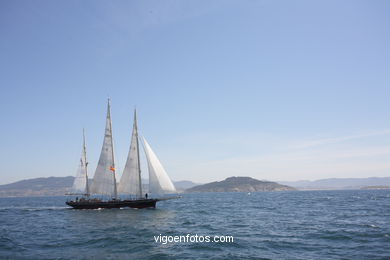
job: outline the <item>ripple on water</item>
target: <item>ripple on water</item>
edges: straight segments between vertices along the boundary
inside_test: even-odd
[[[156,210],[134,210],[130,209],[106,210],[70,210],[64,206],[65,197],[41,198],[14,198],[0,199],[0,258],[15,256],[20,258],[34,256],[40,259],[50,259],[54,256],[60,259],[240,259],[320,259],[345,258],[376,259],[390,257],[390,191],[304,191],[306,192],[253,193],[249,196],[242,193],[184,194],[181,200],[161,202]],[[234,237],[234,243],[169,243],[165,245],[154,242],[154,236],[165,235],[229,235]]]

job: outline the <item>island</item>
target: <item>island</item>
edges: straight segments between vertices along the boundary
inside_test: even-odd
[[[280,184],[275,182],[266,181],[262,181],[249,177],[230,177],[222,181],[213,182],[201,185],[195,186],[191,188],[185,190],[185,192],[191,193],[198,192],[254,192],[277,191],[287,191],[296,190],[295,188],[285,185]]]

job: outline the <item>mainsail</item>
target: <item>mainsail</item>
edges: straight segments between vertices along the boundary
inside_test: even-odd
[[[86,146],[84,130],[83,131],[83,145],[82,154],[80,159],[80,163],[78,169],[71,191],[74,194],[84,194],[88,195],[89,193],[88,179],[87,166],[88,165],[86,153]]]
[[[166,171],[146,140],[143,137],[143,142],[144,148],[146,155],[148,164],[149,176],[149,192],[153,194],[173,193],[177,191],[176,190]]]
[[[123,194],[127,194],[134,195],[140,198],[142,197],[141,176],[140,166],[139,149],[138,133],[137,126],[136,111],[134,111],[134,119],[132,135],[131,143],[125,167],[118,187],[118,192]]]
[[[110,104],[110,100],[108,100],[108,104],[106,122],[105,135],[103,144],[98,164],[95,173],[91,187],[91,193],[97,194],[108,195],[112,196],[113,198],[117,197],[116,185],[115,172],[114,151],[113,146],[112,127],[111,118]]]

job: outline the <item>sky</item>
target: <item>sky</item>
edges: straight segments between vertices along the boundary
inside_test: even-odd
[[[390,1],[334,1],[188,0],[96,1],[2,0],[0,4],[0,110],[1,116],[0,185],[28,178],[75,175],[82,147],[82,128],[86,129],[90,174],[94,172],[103,140],[107,99],[111,97],[114,143],[119,178],[124,167],[130,143],[133,111],[137,107],[139,131],[147,139],[173,180],[190,180],[201,183],[220,180],[232,176],[246,176],[274,181],[312,180],[326,178],[390,177]],[[145,168],[142,176],[147,178]]]

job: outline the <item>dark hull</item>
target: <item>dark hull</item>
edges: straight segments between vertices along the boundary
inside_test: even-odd
[[[137,200],[117,200],[107,201],[87,200],[71,201],[67,201],[66,204],[74,208],[75,209],[90,209],[109,208],[107,209],[116,208],[122,208],[126,207],[135,208],[141,209],[139,208],[155,208],[157,200],[158,199],[139,199]]]

